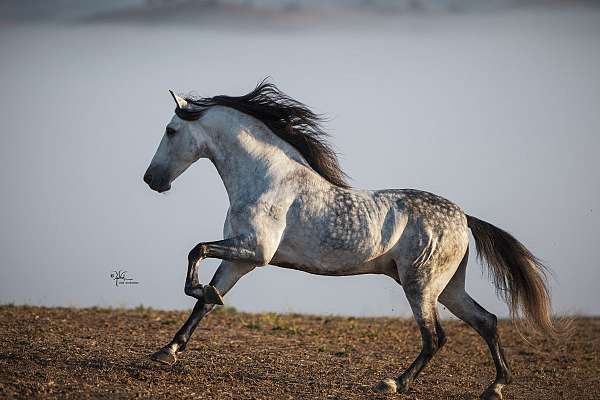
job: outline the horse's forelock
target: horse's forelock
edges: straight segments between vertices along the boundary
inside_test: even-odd
[[[194,107],[189,107],[189,106],[184,108],[176,107],[175,110],[175,114],[180,118],[187,121],[193,121],[197,120],[201,117],[205,110],[205,109]]]

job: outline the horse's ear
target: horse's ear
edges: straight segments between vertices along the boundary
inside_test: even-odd
[[[186,107],[188,103],[187,102],[185,99],[177,95],[171,90],[169,90],[169,91],[173,98],[176,103],[177,107],[182,109]]]

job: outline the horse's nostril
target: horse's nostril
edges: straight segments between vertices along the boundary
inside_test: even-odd
[[[143,180],[148,184],[150,184],[152,180],[152,175],[148,173],[147,172],[144,176]]]

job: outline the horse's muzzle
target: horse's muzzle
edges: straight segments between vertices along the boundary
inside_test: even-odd
[[[171,186],[166,180],[158,178],[157,176],[152,174],[149,168],[143,178],[144,182],[153,190],[160,193],[170,190]]]

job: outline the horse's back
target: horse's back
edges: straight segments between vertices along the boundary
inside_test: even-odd
[[[274,261],[309,272],[339,275],[379,272],[389,269],[393,258],[411,259],[420,249],[420,245],[430,240],[432,236],[445,236],[444,230],[455,224],[459,228],[466,224],[461,209],[447,200],[430,193],[407,189],[393,189],[373,191],[345,189],[333,186],[325,190],[307,190],[299,194],[287,213],[287,225]]]

